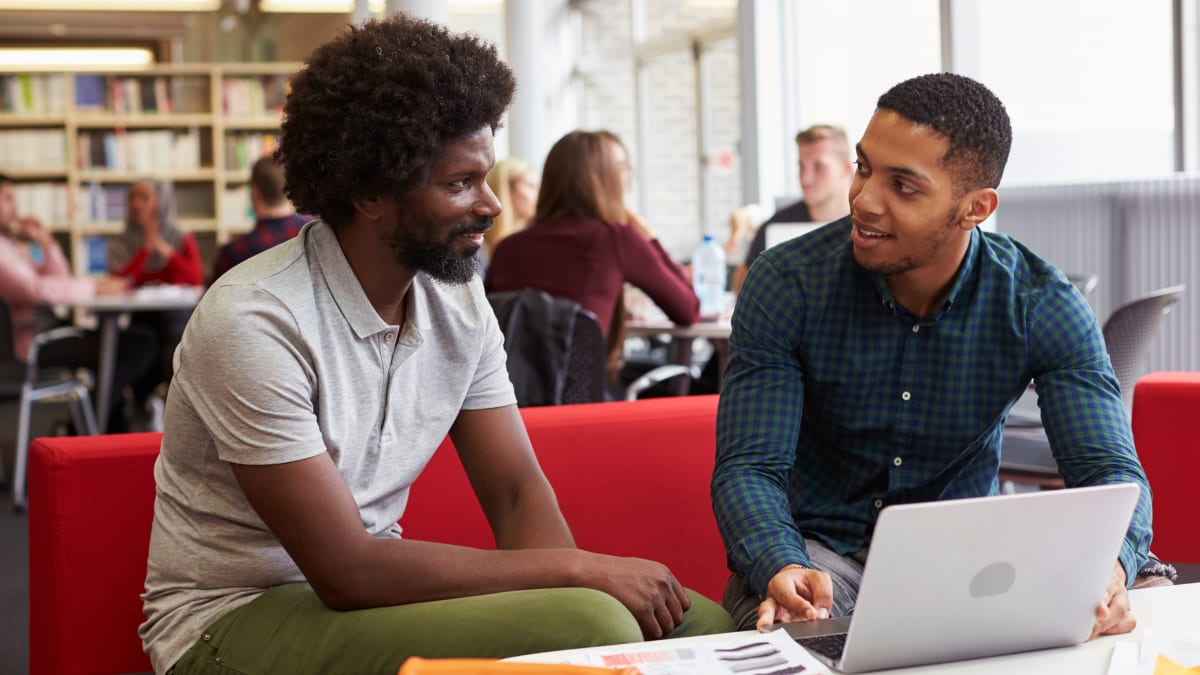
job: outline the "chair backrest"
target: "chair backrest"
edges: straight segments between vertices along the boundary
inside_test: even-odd
[[[1179,285],[1159,289],[1119,306],[1105,321],[1102,329],[1107,349],[1127,408],[1131,407],[1134,385],[1138,378],[1145,373],[1145,363],[1150,344],[1159,331],[1163,318],[1179,300],[1186,287]]]
[[[520,407],[604,401],[605,383],[605,347],[603,334],[595,317],[572,300],[555,297],[537,289],[526,288],[519,291],[488,293],[488,299],[496,314],[504,339],[508,370]]]
[[[1068,280],[1077,287],[1082,294],[1086,296],[1098,285],[1099,279],[1098,275],[1089,273],[1087,274],[1080,273],[1078,274],[1067,274]]]
[[[577,306],[564,386],[562,404],[600,402],[606,399],[607,364],[606,341],[598,321],[594,315],[580,306]]]

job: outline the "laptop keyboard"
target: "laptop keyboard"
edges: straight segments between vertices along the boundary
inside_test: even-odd
[[[845,646],[845,643],[848,633],[837,633],[839,634],[824,635],[797,639],[796,642],[806,649],[823,655],[831,659],[836,660],[840,659]]]

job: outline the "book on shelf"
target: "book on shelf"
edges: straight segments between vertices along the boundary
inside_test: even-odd
[[[66,105],[66,92],[64,75],[56,74],[11,73],[13,74],[0,74],[0,113],[23,115],[61,115],[65,113]]]
[[[156,129],[127,131],[119,127],[111,131],[84,131],[79,133],[78,154],[82,167],[87,168],[120,171],[148,172],[194,170],[201,167],[201,151],[200,132],[196,127],[184,130]]]
[[[70,216],[68,205],[68,188],[66,182],[23,182],[13,185],[13,191],[19,214],[35,217],[53,229],[61,229],[70,224]]]
[[[0,129],[0,161],[7,170],[37,170],[66,171],[66,162],[65,130],[61,128],[28,128],[26,129]]]
[[[85,73],[75,74],[75,106],[76,110],[88,112],[98,112],[104,110],[107,102],[106,93],[106,76],[101,74]]]
[[[123,222],[126,218],[128,207],[128,186],[103,184],[96,181],[92,181],[79,187],[76,202],[84,207],[85,220],[94,223]]]

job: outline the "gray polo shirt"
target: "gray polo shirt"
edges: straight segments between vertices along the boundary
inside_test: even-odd
[[[158,673],[170,668],[216,619],[275,585],[303,581],[302,573],[246,501],[230,468],[230,463],[261,465],[292,462],[328,452],[359,506],[364,528],[375,537],[398,537],[409,490],[461,410],[494,408],[516,403],[506,370],[501,334],[478,277],[465,285],[446,285],[418,273],[406,298],[407,318],[402,329],[384,322],[370,304],[346,260],[331,227],[314,220],[293,239],[256,256],[222,276],[198,304],[175,355],[175,373],[167,403],[163,444],[155,469],[157,490],[144,602],[147,620],[138,631]]]

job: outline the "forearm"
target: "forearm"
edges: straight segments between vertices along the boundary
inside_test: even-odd
[[[572,549],[508,550],[483,550],[431,542],[376,538],[364,534],[365,539],[358,545],[338,556],[343,563],[328,570],[327,579],[309,579],[318,595],[330,608],[342,611],[413,603],[525,589],[581,586],[583,553]]]

